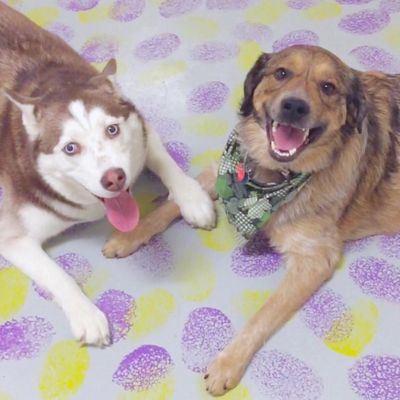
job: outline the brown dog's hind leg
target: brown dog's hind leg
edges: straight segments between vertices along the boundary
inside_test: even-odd
[[[166,230],[170,224],[181,216],[179,208],[173,200],[168,200],[161,205],[142,219],[137,227],[132,232],[124,233],[114,231],[111,237],[105,244],[103,248],[103,255],[108,258],[118,258],[125,257],[133,253],[141,246],[148,243],[152,237]],[[206,169],[196,178],[204,189],[208,192],[214,200],[215,196],[214,188],[217,170],[215,164],[212,165]]]
[[[332,274],[334,269],[330,262],[323,256],[306,257],[298,254],[287,254],[287,272],[280,285],[263,306],[247,324],[243,330],[216,358],[208,367],[205,377],[208,392],[214,396],[222,395],[228,390],[233,388],[237,385],[256,352],[263,346],[266,340],[290,318],[320,287]]]

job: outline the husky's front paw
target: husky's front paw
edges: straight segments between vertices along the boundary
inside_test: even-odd
[[[191,225],[205,229],[212,229],[216,223],[216,216],[213,202],[205,190],[204,191],[198,182],[191,178],[187,177],[187,179],[179,186],[179,190],[173,193],[172,198],[179,207],[183,218]]]
[[[110,331],[108,321],[104,313],[87,299],[81,301],[77,301],[64,307],[67,316],[71,327],[72,332],[76,340],[82,343],[101,347],[108,346],[111,342]]]

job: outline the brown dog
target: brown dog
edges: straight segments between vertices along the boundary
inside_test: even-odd
[[[238,128],[241,150],[252,163],[255,175],[259,177],[268,176],[271,172],[284,170],[311,174],[311,178],[293,200],[274,213],[264,229],[273,246],[284,254],[288,272],[279,287],[236,338],[211,363],[205,376],[209,392],[217,396],[236,386],[253,356],[265,342],[333,273],[342,253],[343,242],[376,234],[388,234],[400,231],[400,173],[399,169],[400,99],[400,76],[373,72],[359,72],[350,68],[329,52],[318,47],[295,46],[274,54],[262,54],[247,76],[244,87],[244,98],[240,111],[240,121]],[[107,244],[106,253],[124,256],[164,228],[179,215],[178,208],[171,202],[163,205],[145,220],[140,228],[129,235],[115,237]],[[201,178],[207,189],[211,189],[215,174],[208,171]]]

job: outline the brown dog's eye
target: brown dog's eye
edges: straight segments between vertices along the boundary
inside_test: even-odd
[[[278,68],[274,73],[274,76],[276,80],[280,81],[286,79],[288,75],[288,71],[286,69],[282,68]]]
[[[321,89],[323,93],[329,96],[334,94],[336,91],[336,89],[335,85],[329,82],[322,82],[321,85]]]

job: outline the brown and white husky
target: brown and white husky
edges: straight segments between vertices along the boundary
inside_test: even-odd
[[[0,186],[3,198],[0,207],[0,254],[34,280],[37,284],[50,292],[67,316],[75,338],[85,343],[102,346],[110,343],[109,327],[105,315],[91,303],[71,277],[60,268],[42,249],[43,242],[76,223],[100,219],[106,214],[110,222],[121,231],[133,230],[138,220],[138,207],[128,189],[145,166],[158,175],[166,186],[189,223],[205,228],[213,225],[215,217],[212,202],[197,182],[184,174],[165,150],[158,136],[147,126],[134,106],[117,91],[112,82],[116,69],[115,61],[111,60],[100,74],[59,38],[45,31],[14,10],[0,2]]]

